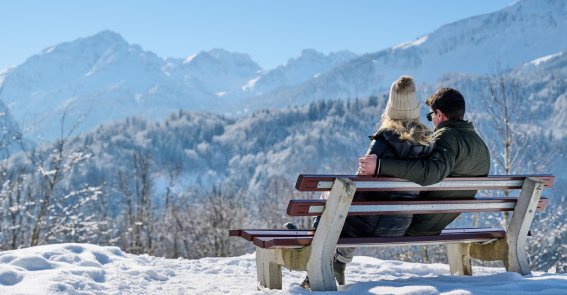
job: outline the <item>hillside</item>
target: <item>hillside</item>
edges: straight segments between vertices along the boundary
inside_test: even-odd
[[[567,26],[567,2],[559,0],[521,0],[502,10],[461,20],[443,26],[415,40],[368,54],[344,63],[298,86],[278,89],[261,96],[249,98],[247,102],[249,106],[257,105],[263,108],[268,107],[292,105],[324,98],[338,98],[361,97],[375,94],[389,89],[390,83],[403,74],[411,75],[420,83],[434,83],[443,76],[458,73],[482,75],[490,74],[499,66],[505,70],[535,59],[562,51],[567,47],[567,35],[564,30]]]

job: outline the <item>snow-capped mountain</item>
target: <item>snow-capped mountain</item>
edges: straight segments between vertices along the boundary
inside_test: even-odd
[[[107,31],[88,37],[50,47],[18,66],[0,74],[0,81],[4,88],[0,96],[22,128],[31,137],[54,138],[74,130],[78,132],[92,129],[101,124],[131,116],[141,116],[158,120],[179,109],[228,113],[238,113],[242,111],[302,104],[321,99],[350,98],[379,94],[388,89],[391,82],[402,74],[412,75],[419,84],[436,82],[442,77],[451,73],[482,74],[492,73],[497,66],[506,69],[564,50],[567,46],[567,2],[559,0],[523,0],[496,12],[474,17],[448,24],[413,41],[358,57],[347,51],[325,55],[312,50],[304,50],[299,56],[272,70],[264,70],[247,55],[219,49],[200,52],[183,59],[171,58],[165,59],[126,41],[117,33]]]
[[[9,108],[13,116],[20,122],[25,122],[24,131],[34,137],[40,135],[47,138],[57,137],[73,130],[75,125],[80,122],[78,131],[87,130],[107,121],[137,115],[152,117],[168,114],[172,108],[180,108],[198,105],[205,106],[211,96],[197,87],[184,87],[183,78],[171,79],[168,71],[171,64],[150,52],[142,50],[139,46],[129,44],[118,34],[109,31],[105,31],[91,37],[83,38],[48,48],[41,53],[30,58],[19,66],[8,71],[5,76],[1,98]]]
[[[324,55],[312,50],[305,50],[299,58],[290,60],[286,65],[266,72],[246,54],[232,53],[222,49],[203,51],[183,59],[168,58],[164,59],[124,40],[119,34],[109,31],[104,31],[93,36],[50,47],[18,66],[0,73],[0,83],[4,88],[0,98],[10,109],[17,121],[24,122],[23,130],[32,137],[50,139],[67,134],[72,131],[79,132],[92,129],[101,124],[130,116],[141,116],[160,120],[177,109],[220,112],[234,111],[233,107],[238,105],[238,98],[278,87],[299,84],[341,62],[353,57],[353,53],[343,52]],[[251,86],[250,81],[259,81],[258,90]]]
[[[357,55],[349,51],[343,51],[332,53],[326,55],[311,49],[304,49],[299,57],[289,59],[287,63],[267,72],[263,73],[254,79],[249,81],[243,88],[244,91],[253,94],[262,94],[268,91],[282,87],[298,85],[310,79],[314,78],[338,65],[355,58]]]
[[[469,18],[445,25],[431,33],[420,37],[415,40],[373,53],[365,55],[345,63],[298,86],[281,89],[249,99],[248,104],[272,107],[311,101],[324,98],[335,98],[358,97],[378,93],[388,89],[391,82],[403,74],[408,74],[414,77],[418,83],[434,83],[442,76],[454,72],[484,74],[493,72],[497,66],[505,69],[554,53],[567,49],[567,1],[559,0],[523,0],[496,12]]]
[[[245,54],[231,53],[222,49],[214,49],[207,52],[204,51],[188,57],[181,61],[173,64],[179,69],[175,73],[180,74],[188,85],[196,85],[208,93],[212,93],[220,97],[241,91],[241,87],[248,82],[251,78],[256,77],[261,70],[261,67],[251,59],[249,55]]]

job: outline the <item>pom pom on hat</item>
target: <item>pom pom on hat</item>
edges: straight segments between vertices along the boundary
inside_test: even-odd
[[[419,118],[420,113],[419,106],[416,96],[416,91],[415,84],[412,78],[408,76],[403,76],[392,83],[389,98],[386,107],[385,112],[389,117],[393,119],[410,120]]]

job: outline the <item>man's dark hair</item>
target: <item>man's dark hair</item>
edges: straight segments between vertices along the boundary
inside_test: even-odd
[[[456,90],[451,88],[444,87],[439,89],[428,98],[425,102],[426,105],[431,107],[432,111],[441,110],[448,119],[457,120],[463,120],[465,112],[465,101],[463,96],[460,92]]]

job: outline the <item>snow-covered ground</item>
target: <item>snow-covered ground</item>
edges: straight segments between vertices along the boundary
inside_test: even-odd
[[[133,255],[125,253],[116,247],[104,247],[87,244],[61,244],[36,247],[0,253],[0,294],[204,294],[314,294],[298,286],[305,273],[284,271],[283,290],[257,290],[254,254],[225,258],[206,258],[195,260],[158,258],[146,255]],[[448,266],[443,264],[424,264],[389,261],[359,256],[347,269],[347,285],[340,287],[338,292],[348,294],[478,294],[567,294],[567,274],[537,273],[527,278],[514,273],[505,273],[503,269],[478,267],[474,268],[475,277],[449,276]]]

